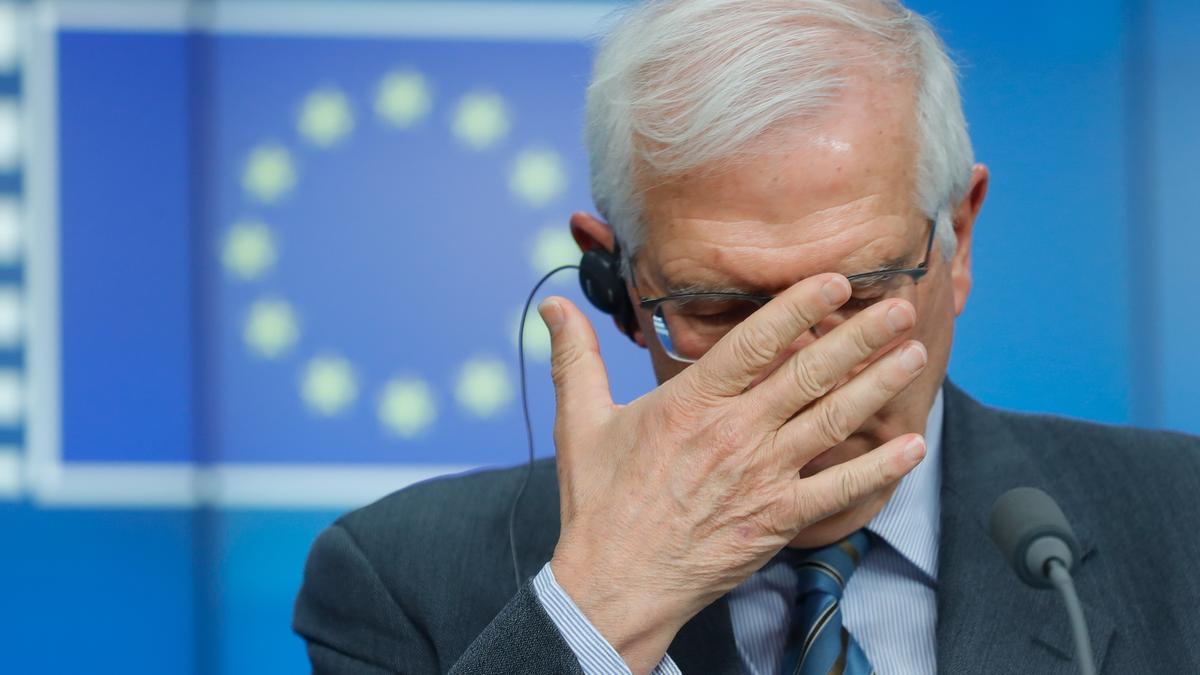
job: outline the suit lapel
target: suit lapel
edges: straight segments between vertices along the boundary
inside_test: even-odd
[[[1084,607],[1098,667],[1102,664],[1115,625],[1102,603],[1104,583],[1094,575],[1088,561],[1098,554],[1084,515],[1065,499],[1072,491],[1055,488],[1060,478],[1044,469],[1037,452],[1016,435],[1013,419],[983,407],[947,381],[945,395],[946,412],[943,433],[943,470],[938,590],[938,671],[950,673],[1074,673],[1077,667],[1073,660],[1073,646],[1062,601],[1054,591],[1031,589],[1019,581],[990,540],[986,524],[992,504],[1005,490],[1022,485],[1042,488],[1057,499],[1077,533],[1084,555],[1074,579]]]

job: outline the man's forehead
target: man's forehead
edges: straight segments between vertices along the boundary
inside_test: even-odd
[[[886,257],[904,254],[907,230],[920,220],[915,215],[916,154],[910,88],[859,77],[847,86],[820,123],[788,134],[775,134],[770,144],[730,163],[682,175],[665,178],[643,185],[642,208],[645,236],[641,244],[654,269],[655,281],[674,286],[745,285],[751,290],[785,287],[802,275],[831,271],[865,271],[863,265],[887,263]]]

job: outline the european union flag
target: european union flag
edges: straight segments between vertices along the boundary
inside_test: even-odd
[[[290,491],[301,505],[314,470],[336,483],[339,469],[361,477],[363,469],[399,467],[413,477],[461,468],[518,463],[525,457],[515,350],[521,306],[533,282],[550,268],[578,262],[579,253],[566,227],[570,212],[591,207],[581,129],[591,47],[578,39],[523,40],[221,32],[205,37],[202,54],[208,61],[203,106],[190,108],[192,208],[188,255],[199,268],[192,339],[197,360],[195,396],[201,446],[180,458],[227,471],[301,468],[309,478]],[[162,60],[130,59],[130,39],[195,60],[183,36],[125,36],[118,50],[109,36],[79,35],[80,50],[64,49],[62,68],[97,71],[105,58],[124,59],[111,69],[162,69]],[[550,453],[553,396],[547,375],[549,335],[533,313],[525,337],[531,368],[531,401],[542,454]],[[635,397],[651,386],[648,363],[601,315],[593,315],[612,369],[618,399]],[[169,461],[113,432],[107,445],[84,426],[72,438],[87,438],[87,461]],[[573,274],[562,274],[548,290],[579,298]],[[99,209],[91,208],[88,219],[64,217],[64,232],[90,227]],[[287,472],[261,473],[286,492]],[[95,154],[95,144],[76,138],[64,157],[77,147]],[[105,95],[120,98],[121,80],[113,80]],[[143,377],[174,378],[170,372],[144,372]],[[63,460],[71,461],[73,443],[66,440]]]

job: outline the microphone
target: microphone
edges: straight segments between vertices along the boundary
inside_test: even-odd
[[[1074,641],[1077,661],[1082,675],[1095,675],[1095,667],[1085,617],[1070,574],[1077,568],[1081,556],[1078,542],[1063,512],[1054,500],[1044,491],[1029,487],[1019,487],[1008,491],[996,500],[990,515],[990,531],[991,537],[1019,578],[1034,588],[1056,588],[1065,601]]]

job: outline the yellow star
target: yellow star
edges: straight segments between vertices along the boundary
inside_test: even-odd
[[[265,224],[258,222],[246,221],[234,224],[227,236],[222,257],[223,265],[237,277],[244,281],[249,281],[257,278],[277,262],[277,253],[272,232]]]
[[[453,122],[452,131],[457,138],[471,149],[484,150],[494,145],[508,133],[510,125],[504,102],[499,94],[485,91],[477,91],[463,96],[458,103]]]
[[[380,82],[375,101],[375,111],[380,118],[396,128],[405,129],[411,127],[426,117],[432,108],[432,99],[429,87],[424,78],[419,72],[408,70],[399,70],[390,73]]]
[[[318,147],[327,148],[339,143],[352,131],[354,124],[353,116],[346,96],[336,88],[329,87],[315,90],[307,96],[302,105],[298,128],[299,133],[308,141]]]
[[[253,197],[264,203],[273,203],[293,188],[296,181],[295,168],[289,151],[283,146],[272,143],[264,143],[253,149],[247,161],[242,178],[243,188]]]
[[[502,409],[513,397],[512,387],[505,364],[499,360],[484,358],[468,360],[460,369],[456,389],[456,400],[469,413],[480,418],[492,417]]]
[[[539,276],[564,265],[578,265],[582,255],[579,247],[565,225],[554,224],[543,228],[535,235],[530,262],[532,270]],[[558,274],[553,281],[560,284],[572,280],[572,274],[564,272]]]
[[[544,206],[557,197],[566,189],[567,179],[563,163],[558,154],[551,149],[525,150],[517,156],[510,173],[510,188],[514,194],[527,204],[536,208]]]
[[[392,435],[407,439],[416,437],[429,428],[437,418],[437,410],[431,387],[425,381],[415,378],[393,378],[386,383],[379,398],[378,411],[378,418],[385,431]]]
[[[307,364],[301,378],[301,396],[310,410],[321,416],[330,417],[343,413],[355,400],[358,392],[357,382],[353,369],[348,361],[338,356],[326,355],[313,358]]]
[[[286,353],[296,342],[299,336],[298,322],[291,306],[286,301],[269,298],[257,300],[250,308],[245,325],[243,336],[246,343],[256,354],[269,359],[278,358]]]

